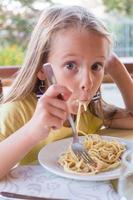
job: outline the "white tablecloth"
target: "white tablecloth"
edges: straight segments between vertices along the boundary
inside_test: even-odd
[[[65,198],[72,200],[119,200],[118,195],[113,188],[110,182],[108,181],[99,182],[81,181],[63,178],[49,172],[39,165],[36,165],[32,166],[20,166],[16,168],[8,175],[2,180],[0,182],[0,191],[7,191],[24,194],[31,195],[41,196],[44,197]],[[0,197],[1,200],[4,198]]]

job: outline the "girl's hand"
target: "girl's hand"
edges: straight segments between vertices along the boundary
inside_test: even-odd
[[[124,65],[119,59],[116,54],[113,53],[110,57],[105,67],[105,72],[109,74],[118,87],[120,91],[124,101],[126,109],[133,115],[133,92],[130,91],[133,91],[133,80],[131,76]]]
[[[37,106],[34,114],[31,120],[30,119],[30,123],[33,127],[34,136],[35,134],[37,138],[37,139],[41,140],[47,137],[51,128],[53,128],[57,129],[62,127],[64,122],[67,118],[68,112],[67,104],[66,102],[70,96],[71,94],[71,93],[66,87],[58,85],[54,85],[50,86],[43,96],[38,100]],[[61,100],[56,97],[60,94],[62,94],[64,100]]]
[[[113,71],[114,73],[117,69],[118,64],[119,65],[123,65],[122,64],[117,55],[113,52],[110,56],[108,60],[107,61],[106,65],[105,66],[105,71],[106,75],[107,73],[111,75]]]

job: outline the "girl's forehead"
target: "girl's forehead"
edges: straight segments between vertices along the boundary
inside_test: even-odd
[[[94,53],[99,54],[99,53],[106,56],[106,55],[109,49],[109,43],[107,39],[103,36],[99,34],[95,31],[91,31],[84,29],[68,28],[70,29],[62,30],[58,31],[53,37],[51,43],[51,51],[55,53],[57,52],[64,53],[76,52],[90,52],[90,51]]]
[[[105,40],[107,44],[108,45],[109,45],[109,41],[108,43],[107,38],[101,34],[97,32],[92,30],[88,30],[84,28],[80,29],[76,28],[67,28],[69,29],[64,29],[57,32],[53,35],[51,44],[56,44],[56,45],[60,44],[61,45],[66,44],[64,45],[69,44],[69,45],[73,43],[78,44],[80,43],[89,45],[96,44],[96,43],[99,44],[99,43],[102,44]]]

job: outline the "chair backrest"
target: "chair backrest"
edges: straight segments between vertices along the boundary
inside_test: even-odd
[[[1,99],[3,95],[3,91],[2,82],[0,78],[0,99]]]

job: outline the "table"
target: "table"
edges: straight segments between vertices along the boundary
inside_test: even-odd
[[[28,166],[19,166],[11,171],[4,179],[0,181],[0,191],[7,191],[25,194],[29,195],[33,195],[46,197],[61,198],[66,198],[72,200],[119,200],[118,194],[117,193],[114,189],[110,181],[102,181],[98,182],[94,181],[79,181],[71,179],[64,178],[51,173],[43,168],[42,166],[38,165],[30,165]],[[121,137],[129,139],[133,139],[133,130],[119,130],[105,129],[107,130],[102,130],[98,132],[103,135],[107,135]],[[0,200],[4,198],[0,197]]]
[[[118,137],[126,139],[129,139],[131,141],[132,140],[133,142],[133,130],[128,130],[124,129],[126,130],[122,129],[103,129],[97,132],[97,133],[101,135],[105,135],[114,137]]]
[[[119,200],[118,195],[113,188],[110,182],[108,181],[98,182],[78,181],[70,179],[63,178],[55,175],[49,172],[39,165],[32,165],[30,166],[20,166],[15,169],[4,178],[0,183],[0,191],[7,191],[24,194],[40,196],[48,197],[61,198],[66,198],[72,200]],[[2,196],[0,199],[3,200]]]

